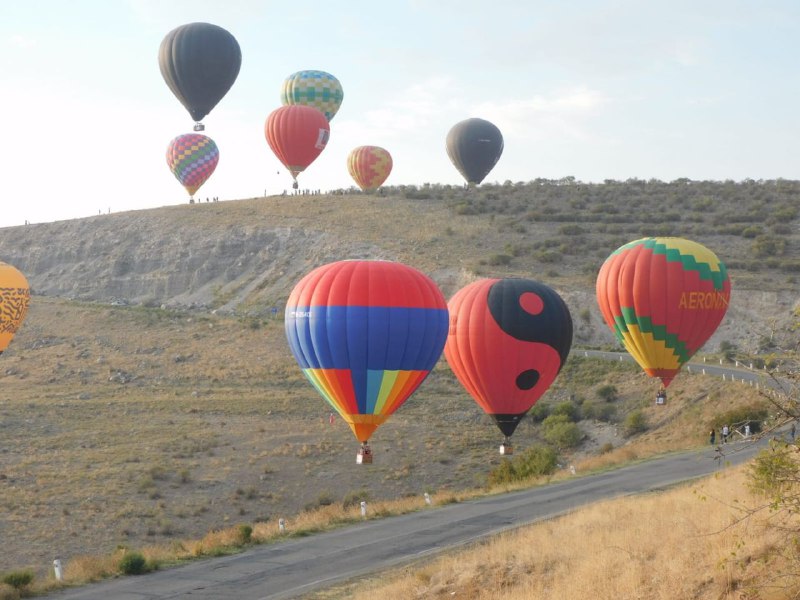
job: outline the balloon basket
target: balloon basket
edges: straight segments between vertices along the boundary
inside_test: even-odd
[[[506,442],[500,445],[499,449],[499,453],[502,455],[513,455],[514,451],[513,452],[513,447],[510,443]]]
[[[205,128],[204,124],[200,122],[196,122],[194,126],[193,125],[193,130],[196,132],[204,131],[206,129]]]
[[[666,402],[666,393],[663,389],[657,393],[655,404],[658,405],[664,405]]]
[[[367,446],[363,446],[359,450],[357,454],[356,461],[357,464],[372,464],[373,460],[372,450]]]

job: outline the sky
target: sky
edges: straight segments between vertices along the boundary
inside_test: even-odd
[[[175,136],[192,131],[193,120],[164,82],[156,60],[161,39],[175,27],[198,20],[219,25],[234,35],[242,50],[242,66],[235,84],[203,122],[220,150],[220,165],[195,197],[230,200],[282,193],[293,181],[265,142],[264,121],[280,104],[281,82],[296,70],[315,69],[335,74],[344,88],[344,102],[332,122],[329,145],[298,179],[301,187],[323,191],[354,186],[345,163],[350,150],[361,145],[378,145],[390,151],[395,165],[386,185],[464,182],[445,152],[445,135],[456,122],[476,116],[498,125],[506,142],[503,155],[485,182],[524,181],[573,177],[581,181],[688,178],[697,180],[800,179],[798,97],[800,90],[800,4],[795,0],[406,0],[321,2],[313,0],[33,0],[0,2],[0,188],[3,198],[0,228],[186,203],[189,196],[166,165],[166,147]]]

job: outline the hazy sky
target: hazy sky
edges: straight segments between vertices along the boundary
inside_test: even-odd
[[[30,0],[0,2],[0,168],[3,198],[0,226],[74,218],[188,202],[188,195],[166,166],[165,148],[174,136],[191,131],[193,120],[163,82],[157,63],[158,46],[168,30],[191,21],[205,21],[224,27],[237,38],[243,54],[241,73],[230,91],[203,122],[221,152],[218,169],[196,196],[234,199],[280,193],[291,186],[291,177],[266,145],[262,127],[268,114],[280,106],[279,93],[284,78],[297,70],[318,69],[333,73],[343,84],[345,99],[332,123],[329,146],[299,179],[301,187],[326,190],[353,185],[346,168],[347,153],[358,145],[384,146],[394,157],[394,169],[386,184],[462,183],[443,146],[448,129],[463,118],[480,117],[496,123],[505,137],[505,153],[486,181],[515,181],[572,176],[584,181],[636,178],[746,179],[800,178],[798,105],[800,86],[800,4],[795,0],[547,0],[344,0],[340,2],[243,0]]]

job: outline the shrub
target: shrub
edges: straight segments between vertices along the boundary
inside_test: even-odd
[[[579,427],[564,414],[548,416],[542,423],[543,435],[546,441],[560,449],[566,449],[573,448],[579,445],[583,436]]]
[[[602,403],[585,403],[582,408],[583,415],[585,419],[594,419],[599,421],[612,422],[616,416],[616,406],[612,404]]]
[[[772,235],[766,234],[757,236],[751,247],[754,255],[759,258],[783,255],[785,251],[786,243],[785,239]]]
[[[643,411],[637,410],[628,414],[625,419],[624,426],[624,432],[627,437],[645,431],[647,428],[646,420]]]
[[[240,524],[237,529],[238,544],[245,545],[250,543],[252,539],[253,527],[247,524]]]
[[[144,556],[138,552],[126,552],[120,560],[119,564],[119,568],[122,573],[128,575],[137,575],[146,573],[148,571],[147,566],[147,562]]]
[[[563,257],[559,252],[556,252],[547,250],[543,250],[536,253],[534,257],[540,262],[545,263],[553,263],[561,261]]]
[[[751,432],[754,433],[761,431],[763,422],[768,418],[769,411],[767,405],[760,403],[756,403],[731,409],[716,416],[712,421],[711,426],[718,429],[727,424],[735,427],[749,422]]]
[[[12,571],[3,575],[2,582],[14,588],[19,589],[26,587],[32,583],[34,576],[33,572],[27,570],[23,571]]]
[[[596,393],[598,397],[607,402],[611,402],[617,399],[618,389],[613,385],[604,385],[598,388]]]
[[[527,416],[532,422],[539,423],[545,420],[550,414],[550,406],[546,404],[542,403],[536,403],[530,410]]]
[[[586,230],[579,225],[575,224],[569,224],[559,227],[559,233],[563,235],[573,236],[585,234]]]
[[[488,480],[490,485],[506,484],[524,480],[533,477],[549,475],[553,473],[557,466],[557,455],[554,449],[541,445],[537,445],[528,449],[523,453],[503,462],[489,473]]]
[[[605,442],[598,450],[598,454],[601,455],[606,454],[610,452],[614,449],[614,445],[610,442]]]
[[[502,266],[510,264],[513,257],[507,254],[492,254],[487,261],[490,266]]]
[[[346,510],[346,509],[359,506],[361,501],[370,501],[370,493],[366,490],[362,489],[357,491],[347,493],[342,501],[342,508]]]
[[[563,415],[567,417],[569,421],[578,421],[578,408],[572,401],[563,401],[558,404],[552,409],[551,414],[553,416]]]

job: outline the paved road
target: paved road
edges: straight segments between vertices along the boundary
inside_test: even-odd
[[[295,598],[356,576],[378,571],[515,527],[559,515],[576,507],[607,498],[650,491],[711,473],[730,464],[737,464],[751,458],[767,441],[763,440],[757,444],[741,442],[725,445],[726,455],[721,461],[711,448],[691,453],[678,454],[600,474],[572,479],[543,487],[429,509],[406,515],[365,522],[330,532],[254,548],[238,555],[192,562],[183,566],[142,576],[107,581],[49,595],[54,600],[145,600],[187,598],[194,600],[273,600]]]
[[[736,363],[737,366],[725,365],[709,362],[691,362],[684,366],[685,370],[691,373],[701,373],[709,375],[722,377],[729,381],[735,381],[764,387],[785,390],[796,390],[796,386],[788,380],[778,380],[771,377],[768,372],[756,369],[751,369],[742,363]],[[608,360],[616,360],[633,362],[633,357],[627,353],[590,350],[573,350],[575,354],[591,357],[602,358]]]

